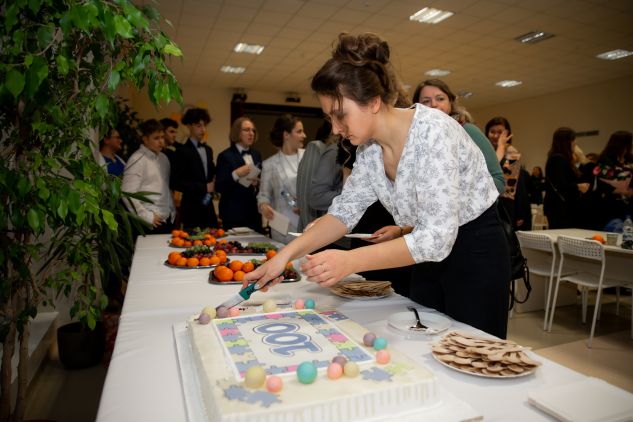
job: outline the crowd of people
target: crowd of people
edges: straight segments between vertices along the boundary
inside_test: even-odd
[[[504,339],[506,332],[509,278],[508,244],[498,219],[508,218],[516,230],[531,230],[532,204],[542,205],[551,228],[577,227],[601,230],[632,214],[631,179],[633,172],[632,133],[618,130],[593,163],[577,150],[574,129],[562,127],[554,132],[544,171],[536,166],[530,174],[524,168],[522,155],[512,143],[514,137],[509,120],[500,116],[489,120],[482,133],[445,81],[432,79],[420,82],[409,101],[390,61],[389,44],[372,34],[355,35],[341,34],[331,56],[311,81],[327,120],[316,140],[308,143],[301,120],[288,114],[277,117],[269,137],[278,152],[265,160],[254,147],[260,135],[249,117],[235,119],[229,133],[230,146],[213,159],[213,151],[204,139],[211,118],[205,109],[191,108],[181,118],[189,134],[184,144],[175,140],[179,123],[171,119],[149,120],[140,125],[144,144],[125,161],[118,157],[122,139],[114,128],[101,141],[99,158],[110,174],[121,178],[124,192],[144,193],[145,198],[132,196],[127,206],[149,225],[148,233],[168,233],[175,227],[248,227],[262,232],[262,216],[271,223],[271,238],[288,244],[274,258],[245,277],[245,283],[256,281],[265,289],[275,284],[287,261],[307,255],[302,271],[312,280],[328,287],[352,272],[380,271],[383,279],[407,281],[395,289],[418,302]],[[341,242],[342,236],[353,230],[372,234],[366,241]],[[218,219],[212,200],[216,192],[220,195]],[[296,240],[288,232],[304,232]]]

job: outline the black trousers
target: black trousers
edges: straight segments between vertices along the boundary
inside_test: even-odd
[[[503,339],[507,333],[507,317],[509,300],[510,258],[506,239],[499,221],[496,204],[495,204],[476,219],[460,227],[455,243],[449,256],[441,262],[427,262],[413,265],[410,290],[410,298],[420,304],[442,312],[456,320],[467,324]]]

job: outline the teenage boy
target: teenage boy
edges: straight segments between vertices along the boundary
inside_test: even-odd
[[[193,108],[186,111],[181,121],[189,130],[189,139],[176,151],[171,181],[172,189],[182,192],[180,212],[182,226],[186,229],[198,228],[219,227],[212,199],[214,188],[216,170],[213,160],[213,151],[204,141],[207,125],[212,121],[207,110],[200,108]]]
[[[129,193],[150,192],[146,197],[152,202],[147,202],[136,199],[130,199],[127,203],[128,208],[153,228],[145,234],[163,234],[170,233],[173,228],[173,221],[175,214],[175,208],[169,188],[170,168],[169,160],[161,151],[164,144],[164,135],[163,128],[157,120],[151,119],[144,122],[140,125],[143,140],[143,144],[129,159],[126,165],[123,177],[122,190]]]

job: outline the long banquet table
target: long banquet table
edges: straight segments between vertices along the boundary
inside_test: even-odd
[[[237,285],[214,285],[207,283],[208,271],[167,268],[163,263],[171,249],[167,244],[168,235],[153,235],[138,239],[125,300],[120,320],[116,343],[103,389],[97,417],[98,422],[187,421],[173,331],[174,324],[183,324],[190,315],[198,313],[204,305],[217,305],[237,291]],[[375,333],[388,339],[390,346],[403,352],[416,361],[429,367],[436,375],[441,387],[468,404],[482,415],[486,421],[536,421],[553,420],[551,417],[528,404],[528,392],[582,380],[588,377],[540,356],[535,357],[543,363],[535,373],[526,377],[509,379],[488,379],[460,373],[438,363],[431,357],[430,344],[438,339],[437,335],[422,339],[410,340],[388,328],[386,321],[391,314],[403,311],[412,301],[396,294],[386,298],[370,301],[347,300],[336,296],[308,281],[277,285],[268,295],[289,295],[293,298],[315,298],[318,309],[337,309]],[[480,331],[453,320],[451,328],[481,335]],[[228,238],[244,241],[270,241],[260,236],[233,236]]]

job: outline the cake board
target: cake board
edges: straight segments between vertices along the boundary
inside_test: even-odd
[[[208,422],[208,420],[202,399],[202,395],[195,367],[193,353],[189,339],[186,323],[173,324],[173,332],[177,355],[181,383],[188,422]],[[377,418],[365,419],[364,422],[386,422],[393,421],[394,417],[400,422],[419,422],[422,418],[426,422],[467,422],[483,420],[483,416],[468,404],[455,396],[439,385],[440,403],[432,407],[424,408],[404,414],[391,415],[387,418]]]

